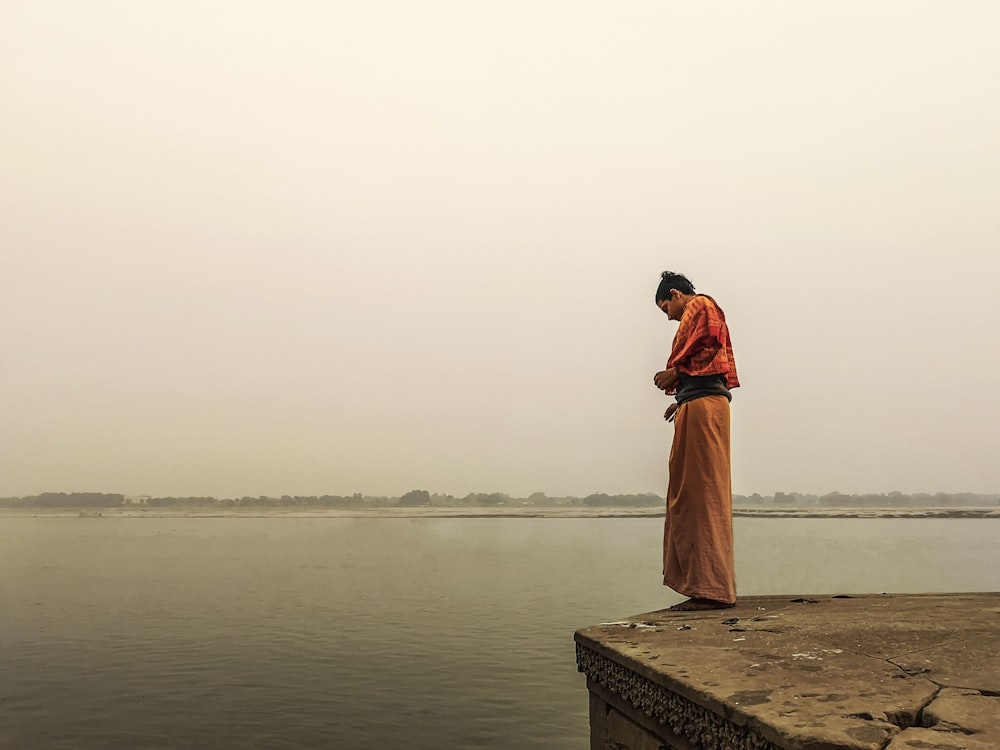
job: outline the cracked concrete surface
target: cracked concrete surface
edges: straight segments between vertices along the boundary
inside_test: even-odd
[[[733,610],[683,613],[662,610],[578,631],[576,639],[581,644],[740,727],[752,728],[778,748],[795,750],[1000,750],[1000,593],[930,595],[879,595],[844,597],[762,597],[741,599]]]
[[[944,750],[997,750],[1000,746],[1000,697],[986,695],[974,690],[951,688],[942,688],[931,703],[923,710],[921,726],[906,729],[894,738],[887,747],[891,750],[909,750],[918,748]]]

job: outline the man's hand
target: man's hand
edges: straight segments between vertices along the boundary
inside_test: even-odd
[[[654,385],[661,390],[667,391],[672,389],[677,383],[679,379],[677,368],[673,367],[656,373],[654,376]]]
[[[668,422],[673,422],[676,413],[679,407],[678,403],[672,403],[666,410],[664,414],[664,419]]]

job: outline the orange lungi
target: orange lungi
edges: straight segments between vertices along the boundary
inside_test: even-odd
[[[730,461],[730,406],[726,396],[706,396],[684,403],[679,409],[674,421],[675,432],[669,460],[669,481],[666,502],[663,551],[663,584],[686,596],[732,603],[736,600],[735,571],[733,549],[731,470]]]

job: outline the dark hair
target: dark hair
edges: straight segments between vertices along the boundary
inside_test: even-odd
[[[692,282],[684,275],[665,270],[661,275],[661,280],[656,292],[655,301],[658,303],[670,297],[670,290],[675,289],[681,293],[690,295],[695,293],[695,288]]]

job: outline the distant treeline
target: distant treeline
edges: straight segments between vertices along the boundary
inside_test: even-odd
[[[818,507],[841,508],[863,507],[872,508],[891,508],[966,507],[995,506],[1000,505],[1000,494],[950,493],[924,493],[906,494],[896,491],[887,493],[849,494],[834,492],[823,495],[777,492],[773,495],[763,496],[756,494],[748,496],[734,495],[734,504],[746,506],[764,506],[801,508]]]
[[[385,496],[369,496],[358,493],[348,496],[337,495],[219,498],[204,496],[186,497],[127,496],[122,494],[82,492],[64,493],[43,493],[31,496],[0,498],[1,508],[144,508],[196,507],[201,508],[354,508],[430,506],[445,507],[506,506],[651,507],[663,505],[664,499],[660,494],[617,494],[595,493],[582,498],[569,496],[553,497],[537,492],[523,498],[501,493],[471,493],[463,497],[412,490],[399,497]],[[882,508],[913,507],[968,507],[1000,505],[1000,494],[945,493],[927,494],[904,494],[900,492],[849,495],[837,492],[820,495],[777,492],[773,495],[734,495],[733,500],[736,506],[792,508],[825,507],[859,507]]]

